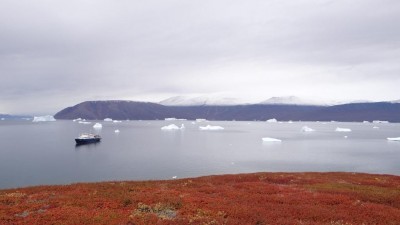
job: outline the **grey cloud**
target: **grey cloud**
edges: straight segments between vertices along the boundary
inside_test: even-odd
[[[198,93],[203,94],[225,91],[238,95],[246,95],[250,98],[265,98],[280,94],[313,96],[322,95],[316,91],[325,90],[326,96],[340,99],[351,99],[361,97],[348,91],[345,95],[334,90],[339,86],[358,89],[366,94],[361,98],[382,99],[400,98],[392,84],[399,84],[400,34],[400,3],[394,0],[318,1],[312,0],[280,1],[276,0],[228,1],[126,1],[9,1],[0,2],[0,111],[22,111],[39,112],[45,109],[33,106],[29,109],[17,107],[27,101],[50,105],[46,110],[54,112],[65,106],[81,101],[101,98],[128,99],[146,98],[158,101],[160,97]],[[370,93],[371,83],[376,83],[383,92],[375,95]],[[262,88],[273,83],[272,88]]]

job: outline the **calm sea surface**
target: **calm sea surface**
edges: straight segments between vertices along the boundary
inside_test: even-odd
[[[216,174],[260,172],[258,171],[273,172],[281,171],[288,172],[313,171],[321,172],[330,171],[361,172],[400,175],[400,142],[387,141],[386,137],[400,137],[400,124],[329,123],[307,122],[281,123],[216,121],[196,123],[192,121],[125,121],[118,123],[100,121],[104,127],[97,132],[104,138],[100,143],[81,146],[75,146],[74,138],[84,132],[96,132],[93,128],[94,121],[89,125],[68,121],[34,123],[29,121],[0,121],[0,188],[7,188],[36,185],[118,180],[139,180],[170,179],[174,176],[180,178]],[[173,123],[177,125],[185,124],[185,130],[163,131],[161,127]],[[198,128],[209,124],[221,126],[226,130],[218,131],[202,131]],[[281,139],[282,143],[263,143],[262,137],[269,137]],[[353,129],[350,133],[335,132],[336,127]],[[314,132],[301,132],[303,125],[317,130]],[[121,133],[114,133],[117,128]],[[380,129],[372,129],[376,125]]]

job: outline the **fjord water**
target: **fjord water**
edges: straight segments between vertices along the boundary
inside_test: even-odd
[[[8,188],[39,185],[118,180],[147,180],[192,177],[207,175],[258,172],[301,172],[308,171],[323,172],[332,171],[361,172],[400,175],[400,142],[387,141],[386,137],[400,137],[400,124],[331,123],[311,122],[277,123],[255,122],[216,121],[196,123],[189,121],[125,121],[118,123],[100,121],[103,125],[102,130],[96,131],[92,128],[94,123],[87,125],[69,121],[34,123],[27,121],[0,121],[0,189]],[[80,146],[75,146],[74,138],[83,132],[98,132],[103,138],[100,143]],[[179,125],[185,124],[185,130],[166,131],[159,128],[172,123]],[[216,131],[199,131],[199,126],[209,125],[223,126],[226,130]],[[263,136],[281,139],[282,143],[266,143],[262,141]],[[350,133],[335,132],[336,127],[353,129]],[[314,132],[301,132],[303,125],[317,130]],[[117,128],[121,133],[114,133]],[[372,128],[379,125],[379,129]]]

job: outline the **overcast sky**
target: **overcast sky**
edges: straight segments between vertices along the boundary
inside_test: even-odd
[[[219,93],[227,96],[245,98],[251,101],[261,101],[274,96],[294,95],[309,99],[350,101],[359,99],[380,100],[391,100],[400,99],[400,1],[396,0],[246,0],[192,0],[188,1],[160,0],[133,1],[128,0],[0,0],[0,113],[55,113],[63,108],[87,100],[114,99],[152,101],[156,102],[177,95],[205,95]]]

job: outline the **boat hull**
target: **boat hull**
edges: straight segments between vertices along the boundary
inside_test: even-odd
[[[77,139],[79,138],[75,139],[76,144],[78,145],[87,144],[100,142],[101,138],[97,138],[85,139]]]

